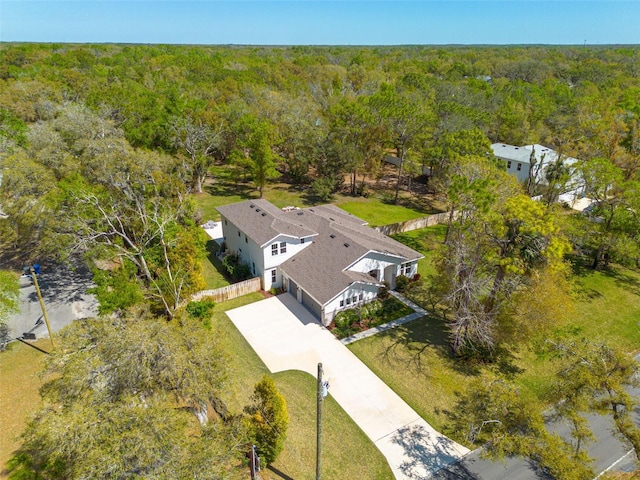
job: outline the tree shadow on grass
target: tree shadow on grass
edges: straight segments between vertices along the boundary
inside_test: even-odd
[[[276,468],[271,465],[270,465],[266,468],[273,473],[279,478],[283,480],[294,480],[293,478]]]
[[[433,351],[447,362],[449,368],[467,376],[476,376],[480,374],[482,364],[475,364],[456,357],[452,354],[449,344],[449,332],[445,319],[434,314],[430,314],[421,318],[392,329],[383,333],[390,341],[382,354],[383,358],[388,362],[403,362],[409,367],[414,367],[420,374],[429,375],[423,357],[427,356],[427,352]]]
[[[230,197],[237,196],[244,199],[251,199],[257,197],[257,192],[244,183],[232,184],[224,182],[213,182],[208,184],[204,187],[204,191],[215,197]]]
[[[610,267],[602,270],[602,274],[606,276],[615,280],[616,284],[623,285],[625,289],[631,292],[635,295],[640,296],[640,278],[627,273],[620,268],[616,267]]]
[[[391,238],[419,252],[424,253],[425,247],[419,239],[406,233],[398,233],[391,235]]]
[[[214,240],[209,240],[206,244],[207,255],[207,259],[223,278],[230,283],[233,283],[234,281],[228,273],[222,264],[221,260],[218,258],[217,253],[220,247]]]
[[[586,300],[592,300],[604,296],[599,291],[585,286],[581,279],[594,275],[595,271],[591,268],[589,260],[585,258],[576,256],[570,257],[573,273],[576,279],[575,283],[577,292],[580,297]],[[630,273],[622,267],[615,265],[609,265],[609,266],[597,271],[602,275],[611,279],[635,295],[640,296],[640,277]]]
[[[574,283],[574,288],[575,292],[582,300],[587,301],[593,300],[604,296],[597,290],[586,286],[582,279],[593,274],[594,270],[587,265],[587,259],[576,256],[571,256],[569,259],[572,268],[572,272],[575,280]]]

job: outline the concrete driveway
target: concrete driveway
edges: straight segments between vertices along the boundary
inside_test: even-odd
[[[458,460],[469,452],[466,448],[439,434],[338,340],[318,323],[312,315],[288,293],[228,311],[227,314],[272,373],[288,370],[302,370],[316,377],[318,362],[322,362],[325,377],[330,383],[329,392],[384,455],[397,479],[415,480],[429,478],[433,473]]]

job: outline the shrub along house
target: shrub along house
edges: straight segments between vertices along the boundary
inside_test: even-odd
[[[323,205],[306,209],[288,208],[281,210],[265,200],[250,200],[217,208],[221,215],[225,249],[238,255],[242,262],[247,264],[254,275],[260,277],[263,289],[282,288],[291,294],[325,324],[329,324],[337,311],[371,301],[376,298],[379,287],[385,282],[393,289],[399,275],[411,277],[417,273],[417,260],[423,257],[420,253],[366,226],[367,223],[333,205]]]

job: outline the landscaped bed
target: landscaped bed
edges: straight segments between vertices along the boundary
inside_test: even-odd
[[[372,302],[354,308],[341,311],[337,314],[328,328],[337,338],[342,339],[350,336],[356,333],[370,329],[410,314],[414,312],[412,309],[392,296],[382,299],[377,299]]]

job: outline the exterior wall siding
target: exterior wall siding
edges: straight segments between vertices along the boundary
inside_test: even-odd
[[[312,237],[306,237],[304,243],[299,239],[282,235],[270,242],[266,247],[262,248],[231,222],[222,216],[222,223],[224,240],[227,250],[238,254],[242,262],[253,268],[252,273],[260,278],[263,290],[268,290],[273,287],[277,288],[282,285],[281,275],[277,267],[284,262],[311,244]],[[272,255],[272,244],[278,243],[278,255]],[[286,245],[286,253],[280,254],[280,245],[283,241]],[[272,269],[276,269],[276,282],[272,281]]]
[[[326,325],[330,324],[338,311],[347,309],[359,305],[370,302],[377,298],[378,288],[376,285],[359,283],[354,283],[325,305],[324,312],[323,324]],[[354,304],[353,301],[349,304],[346,303],[347,299],[353,300],[353,296],[357,298],[357,303]],[[358,300],[361,293],[364,296],[362,301]],[[344,302],[343,306],[339,305],[341,301]]]

